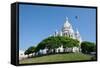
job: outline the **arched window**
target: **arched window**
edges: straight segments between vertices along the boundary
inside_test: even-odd
[[[66,35],[67,37],[67,32]]]

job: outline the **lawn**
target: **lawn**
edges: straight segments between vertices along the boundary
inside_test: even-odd
[[[18,62],[21,64],[35,63],[39,63],[50,62],[54,62],[67,61],[74,61],[87,60],[91,60],[91,58],[92,56],[80,53],[70,53],[66,54],[67,53],[63,54],[56,54],[43,56],[30,58],[24,59]]]

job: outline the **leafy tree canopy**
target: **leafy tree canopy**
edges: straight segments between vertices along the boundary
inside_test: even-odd
[[[29,47],[24,53],[25,54],[29,54],[34,52],[35,51],[35,47],[33,46]]]
[[[38,50],[46,48],[50,49],[54,49],[60,47],[62,44],[64,48],[68,47],[72,47],[77,46],[75,47],[79,46],[79,41],[78,40],[67,37],[63,36],[55,36],[57,37],[52,36],[50,37],[49,37],[45,39],[37,45],[36,49],[34,50],[36,51],[40,51]]]
[[[92,42],[85,41],[81,43],[81,48],[83,53],[88,53],[97,51],[96,50],[96,44]]]

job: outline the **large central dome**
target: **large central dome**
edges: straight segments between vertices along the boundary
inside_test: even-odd
[[[66,21],[63,26],[64,28],[68,28],[72,26],[71,25],[68,20],[68,17],[66,17]]]

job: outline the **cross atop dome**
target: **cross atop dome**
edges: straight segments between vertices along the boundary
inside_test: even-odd
[[[63,27],[67,29],[67,28],[71,28],[72,27],[69,21],[68,22],[68,17],[66,15],[66,20],[63,26]]]
[[[68,17],[66,15],[66,21],[68,21]]]

